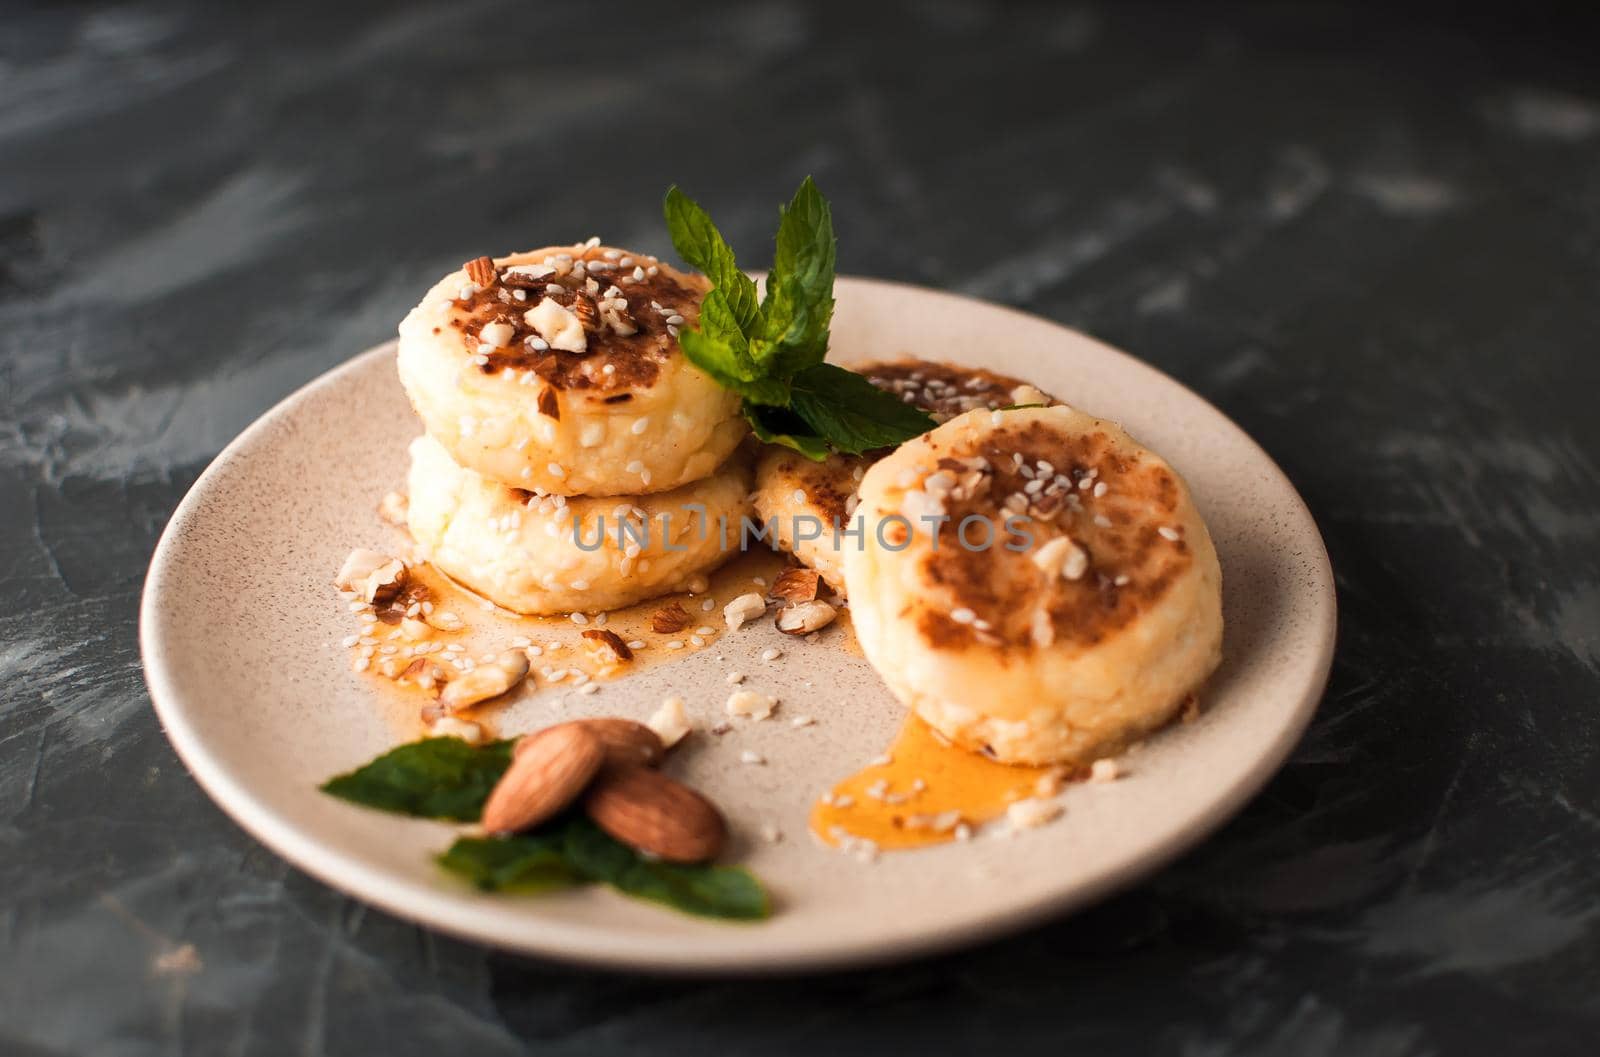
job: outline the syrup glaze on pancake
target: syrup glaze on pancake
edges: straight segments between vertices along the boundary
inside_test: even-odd
[[[463,350],[486,375],[506,370],[531,371],[556,390],[594,390],[599,396],[627,400],[626,392],[651,387],[665,362],[682,354],[675,336],[680,327],[695,325],[699,305],[710,284],[702,277],[683,273],[648,256],[599,245],[558,248],[503,258],[495,269],[495,283],[485,287],[465,285],[447,324],[459,331]],[[523,316],[546,299],[601,324],[585,327],[588,348],[582,352],[538,349],[527,342],[539,336]],[[493,322],[510,325],[513,338],[504,346],[484,347],[480,338],[483,328]],[[603,323],[606,307],[636,331],[629,335]],[[550,274],[537,277],[507,266],[554,268]]]
[[[932,442],[936,466],[918,482],[923,496],[936,495],[947,519],[938,524],[936,544],[920,557],[926,579],[948,592],[949,608],[924,607],[916,616],[916,628],[933,648],[955,650],[981,646],[1019,655],[1048,643],[1091,647],[1137,621],[1189,567],[1193,558],[1181,532],[1170,524],[1180,500],[1179,482],[1165,463],[1116,446],[1105,431],[1064,432],[1037,420],[997,426],[977,443]],[[973,516],[993,524],[1001,534],[1006,516],[1018,517],[1034,542],[1024,553],[998,545],[979,551],[961,545],[959,525]],[[1073,580],[1043,569],[1030,556],[1047,542],[1063,535],[1087,558],[1083,573]],[[956,482],[954,488],[926,490],[930,477],[941,472]],[[914,498],[902,507],[918,511],[926,500]],[[966,538],[976,543],[982,536],[975,527]]]

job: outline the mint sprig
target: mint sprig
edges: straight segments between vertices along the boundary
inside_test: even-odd
[[[611,838],[578,813],[567,812],[529,832],[507,837],[460,837],[436,859],[443,868],[486,890],[528,894],[590,883],[604,883],[633,898],[649,900],[695,915],[736,920],[762,919],[770,914],[770,900],[760,882],[744,868],[709,864],[672,864],[653,860]],[[479,820],[488,796],[510,765],[515,741],[498,741],[476,747],[453,737],[427,738],[396,747],[351,772],[333,778],[321,787],[324,792],[357,804],[407,816],[461,822]]]
[[[832,312],[836,246],[829,205],[808,176],[787,207],[781,209],[773,264],[767,276],[765,296],[758,301],[755,283],[738,268],[734,254],[704,209],[674,186],[665,194],[664,213],[675,248],[686,263],[704,272],[714,285],[702,302],[699,326],[678,334],[685,355],[722,385],[743,397],[743,412],[759,440],[788,446],[817,461],[834,451],[857,453],[899,444],[934,427],[932,418],[854,373],[825,363]]]

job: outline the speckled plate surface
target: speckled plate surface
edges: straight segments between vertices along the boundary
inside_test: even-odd
[[[1212,832],[1269,778],[1302,732],[1323,690],[1333,649],[1335,605],[1331,571],[1318,531],[1298,495],[1265,453],[1217,410],[1167,376],[1080,333],[1004,308],[901,284],[841,279],[831,358],[843,363],[905,354],[983,366],[1027,378],[1078,407],[1118,421],[1185,475],[1217,543],[1225,579],[1225,663],[1207,689],[1203,716],[1154,738],[1130,759],[1124,781],[1069,788],[1060,821],[1022,835],[885,855],[870,865],[820,847],[806,836],[807,809],[818,793],[883,751],[902,714],[864,659],[825,641],[801,645],[764,625],[725,637],[713,648],[610,684],[594,697],[533,694],[501,718],[508,733],[576,714],[648,715],[668,692],[683,695],[701,716],[720,712],[730,666],[819,723],[801,730],[773,721],[684,747],[676,766],[724,807],[736,834],[729,857],[747,862],[771,887],[777,908],[771,920],[753,926],[702,921],[592,888],[530,898],[480,895],[438,871],[430,857],[449,843],[456,827],[377,814],[318,793],[317,784],[407,739],[392,694],[353,671],[339,642],[355,625],[332,593],[330,577],[350,548],[393,539],[374,512],[381,495],[403,484],[407,443],[419,430],[394,375],[391,344],[371,350],[293,394],[248,429],[214,461],[174,514],[154,554],[143,598],[141,637],[148,684],[170,740],[206,791],[249,832],[307,872],[361,899],[428,926],[504,948],[605,965],[694,971],[791,969],[882,961],[974,940],[1078,907],[1152,870]],[[518,635],[514,620],[476,612],[474,630],[486,645]],[[787,835],[774,845],[753,836],[769,820]],[[767,767],[741,766],[742,748],[765,754]],[[772,644],[788,651],[766,665],[757,656]]]

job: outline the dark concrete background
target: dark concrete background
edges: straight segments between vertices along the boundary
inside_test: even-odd
[[[0,20],[0,923],[0,1053],[138,1055],[751,1053],[1258,1054],[1592,1053],[1600,1028],[1600,486],[1600,78],[1593,23],[1518,4],[1486,16],[1448,7],[1223,5],[743,4],[698,14],[685,5],[216,5],[9,7]],[[688,981],[596,974],[499,954],[424,933],[331,892],[257,846],[205,799],[162,738],[140,678],[134,613],[147,558],[166,516],[215,451],[286,391],[383,338],[436,275],[474,254],[589,236],[666,252],[657,200],[677,180],[707,202],[743,252],[760,254],[778,202],[810,171],[834,201],[844,270],[957,288],[1073,324],[1158,364],[1214,401],[1258,438],[1298,484],[1325,532],[1342,594],[1341,645],[1326,703],[1290,764],[1237,821],[1170,870],[1093,910],[984,947],[887,970],[783,981]]]

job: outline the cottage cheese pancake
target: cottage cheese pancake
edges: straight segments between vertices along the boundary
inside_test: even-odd
[[[766,446],[757,459],[755,506],[759,519],[772,522],[777,544],[817,571],[836,591],[845,589],[839,538],[834,526],[847,527],[855,507],[855,492],[864,473],[883,453],[856,456],[836,454],[818,463],[788,448]],[[928,412],[939,423],[976,408],[991,410],[1016,404],[1055,403],[1054,399],[1026,382],[982,369],[911,359],[855,367],[876,384]]]
[[[426,430],[463,466],[504,485],[568,495],[622,495],[664,491],[709,476],[747,433],[735,397],[688,361],[677,344],[678,328],[694,325],[707,282],[646,256],[595,244],[537,250],[493,260],[483,257],[438,282],[400,324],[399,376]]]
[[[737,551],[739,519],[747,512],[751,479],[748,457],[737,454],[713,475],[671,491],[636,497],[565,497],[505,487],[457,465],[438,442],[425,435],[411,444],[408,525],[422,554],[442,571],[506,609],[533,614],[604,611],[685,588],[692,578],[715,567]],[[718,519],[727,518],[732,546],[723,547]]]
[[[863,650],[900,700],[946,737],[1005,762],[1083,764],[1116,751],[1169,721],[1219,663],[1222,635],[1220,567],[1206,527],[1176,471],[1113,424],[1064,406],[966,413],[898,449],[865,472],[858,506],[867,528],[864,546],[843,548],[844,569],[856,628]]]

